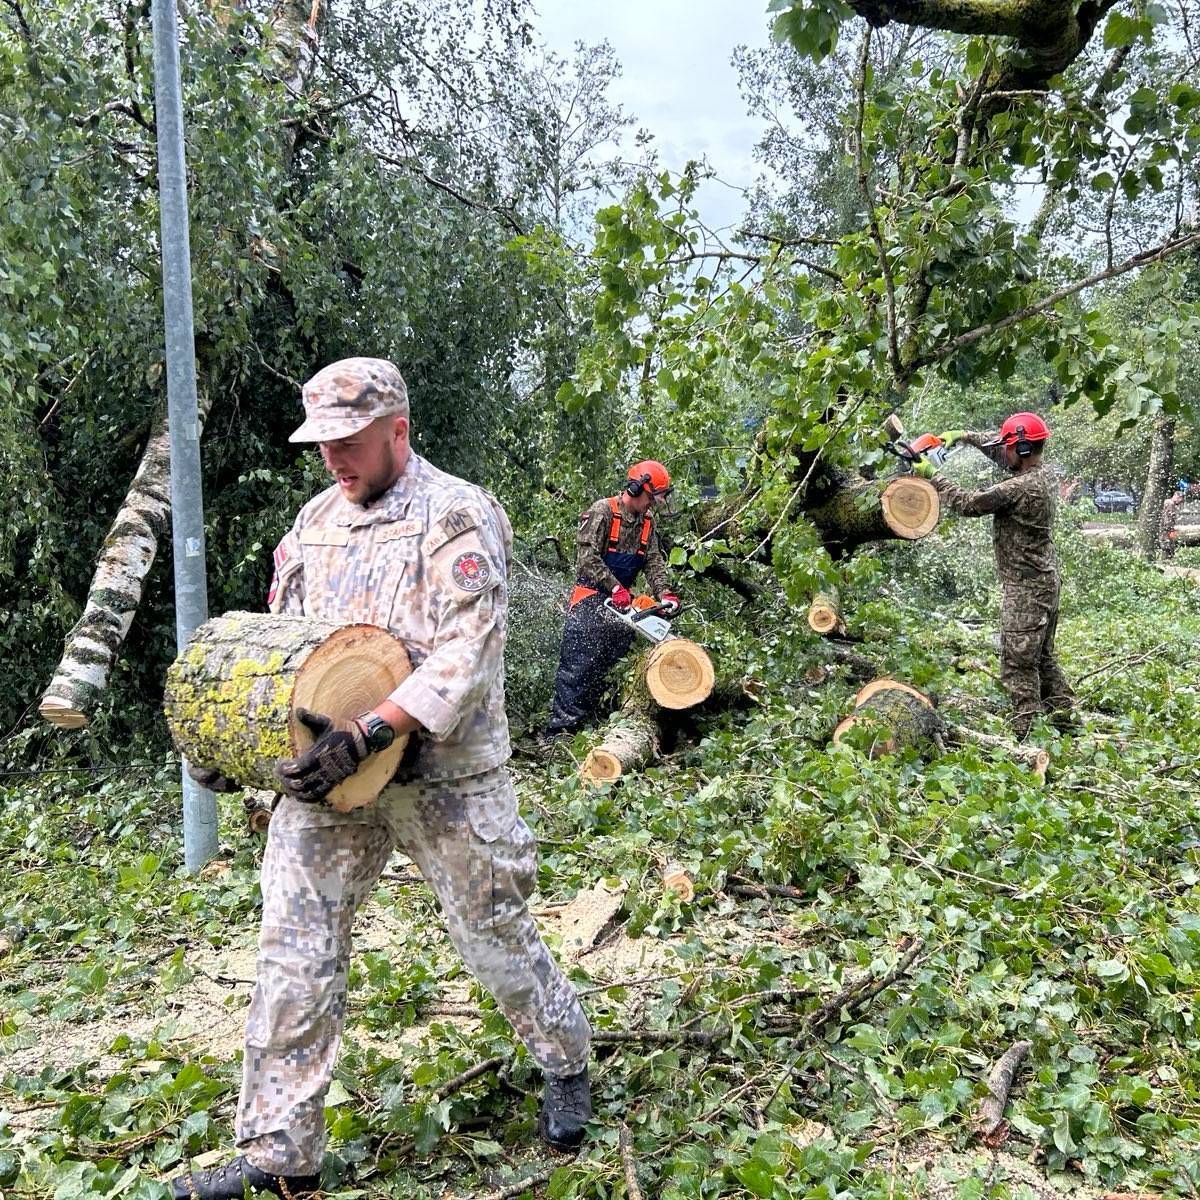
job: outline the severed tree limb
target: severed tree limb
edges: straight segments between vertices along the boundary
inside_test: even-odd
[[[39,704],[39,714],[50,723],[68,729],[84,727],[97,700],[107,685],[108,675],[127,634],[142,596],[145,580],[154,561],[159,539],[167,533],[170,516],[170,452],[166,410],[152,431],[130,489],[106,537],[81,616],[67,636],[63,657]],[[211,404],[208,395],[201,393],[199,419],[202,428]]]
[[[480,1062],[447,1081],[436,1089],[433,1094],[434,1100],[439,1101],[455,1093],[471,1082],[492,1071],[501,1069],[507,1061],[504,1056],[496,1056]]]
[[[1044,785],[1050,761],[1049,752],[1037,746],[1015,742],[1008,738],[975,730],[965,725],[948,723],[945,730],[946,740],[959,745],[972,744],[1001,753],[1004,757],[1028,770]]]
[[[976,1126],[980,1137],[989,1145],[1000,1145],[1007,1132],[1007,1125],[1002,1118],[1016,1074],[1032,1046],[1030,1040],[1019,1040],[1012,1045],[994,1065],[987,1079],[988,1095],[982,1100],[976,1120]]]
[[[628,1200],[642,1200],[642,1193],[637,1179],[636,1164],[633,1158],[632,1138],[627,1125],[623,1121],[619,1128],[618,1145],[622,1163],[627,1195]]]

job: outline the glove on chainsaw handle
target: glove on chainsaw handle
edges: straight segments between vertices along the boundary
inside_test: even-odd
[[[620,611],[626,611],[631,607],[633,598],[629,589],[622,585],[620,585],[611,592],[611,600],[614,607]]]
[[[682,605],[678,596],[672,592],[663,592],[657,607],[661,615],[669,619],[673,619],[680,613]]]
[[[325,715],[298,707],[296,716],[313,734],[316,740],[305,753],[294,759],[283,760],[275,768],[287,795],[303,803],[320,803],[330,790],[351,776],[368,754],[365,734],[355,721],[337,721]]]

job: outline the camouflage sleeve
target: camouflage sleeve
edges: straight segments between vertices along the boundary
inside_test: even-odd
[[[489,508],[457,511],[448,515],[422,545],[423,566],[428,575],[427,597],[432,610],[433,640],[429,655],[388,697],[415,718],[437,741],[451,734],[463,715],[476,705],[502,669],[507,610],[506,548],[497,517]]]
[[[658,531],[654,529],[646,549],[646,556],[644,570],[649,589],[656,599],[661,599],[663,593],[670,590],[670,586]]]
[[[960,515],[971,517],[1007,512],[1015,505],[1024,488],[1024,481],[1019,477],[1004,480],[990,487],[974,491],[963,488],[942,476],[936,476],[933,482],[944,504],[952,511]]]
[[[998,435],[995,431],[965,431],[960,441],[961,444],[969,445],[982,450],[985,444],[995,441]]]
[[[292,615],[303,615],[305,594],[302,550],[299,540],[297,529],[293,528],[281,541],[275,549],[273,558],[274,570],[267,599],[268,608],[273,613],[284,613]]]
[[[598,502],[582,514],[577,534],[577,570],[579,578],[590,580],[607,589],[610,593],[620,585],[619,580],[605,564],[601,556],[606,548],[612,513],[605,502]]]

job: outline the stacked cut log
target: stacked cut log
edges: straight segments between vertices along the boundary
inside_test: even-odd
[[[657,756],[661,734],[660,710],[678,711],[691,708],[705,701],[714,692],[715,672],[707,652],[696,643],[682,638],[670,638],[653,647],[638,659],[630,674],[631,679],[620,711],[604,730],[601,741],[589,751],[580,770],[582,779],[593,784],[611,782],[647,763]]]
[[[843,745],[854,730],[853,741],[872,758],[929,743],[970,744],[991,751],[1028,771],[1043,785],[1050,762],[1050,754],[1040,747],[1018,743],[1003,737],[974,730],[966,726],[945,721],[930,698],[906,683],[886,677],[869,682],[855,696],[853,711],[836,726],[831,739],[835,746]]]
[[[277,790],[276,764],[302,753],[313,743],[313,735],[295,714],[301,708],[346,721],[368,710],[389,694],[412,670],[403,642],[386,630],[366,624],[343,626],[306,617],[234,612],[200,625],[168,673],[164,704],[168,725],[177,749],[192,763],[216,769],[241,786]],[[368,756],[354,775],[329,793],[328,804],[337,811],[346,811],[371,803],[396,772],[408,738],[403,736],[382,752]]]

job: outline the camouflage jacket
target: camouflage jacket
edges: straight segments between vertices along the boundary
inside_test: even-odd
[[[986,488],[970,492],[940,475],[933,480],[944,504],[951,510],[963,516],[993,515],[993,543],[998,575],[1005,585],[1038,582],[1057,585],[1059,576],[1052,529],[1057,503],[1057,482],[1048,464],[1043,464],[1031,470],[1014,475]],[[964,440],[977,447],[991,435],[969,433]]]
[[[275,552],[276,573],[268,603],[272,611],[299,614],[347,624],[365,622],[387,627],[405,642],[415,670],[388,697],[423,724],[420,747],[410,775],[422,779],[460,778],[503,764],[510,752],[504,703],[503,668],[512,532],[505,512],[489,492],[441,471],[413,452],[397,482],[379,499],[366,507],[348,502],[335,484],[306,504]]]
[[[599,588],[608,594],[619,585],[619,580],[605,563],[603,557],[608,548],[612,514],[608,498],[600,498],[581,514],[577,535],[577,577],[580,583]],[[657,530],[652,528],[642,568],[650,590],[657,599],[670,588]],[[644,517],[628,511],[623,505],[618,505],[621,522],[616,549],[618,553],[632,554],[638,550]]]

